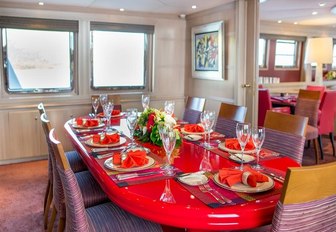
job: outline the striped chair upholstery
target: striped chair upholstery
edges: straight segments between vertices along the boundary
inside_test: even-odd
[[[216,123],[215,130],[215,131],[223,134],[228,138],[235,138],[236,136],[236,124],[238,123],[237,121],[224,118],[218,118]]]
[[[195,124],[200,122],[200,116],[205,106],[206,100],[205,98],[195,97],[191,97],[189,96],[186,103],[185,110],[183,114],[183,121],[185,121],[189,123]]]
[[[271,150],[279,152],[282,155],[287,156],[293,159],[299,163],[301,164],[304,150],[305,138],[305,137],[298,135],[271,129],[269,128],[265,128],[265,139],[263,145],[263,147]]]
[[[336,222],[335,218],[336,212],[336,182],[335,178],[336,168],[336,162],[331,163],[297,168],[290,168],[288,169],[280,201],[278,203],[273,218],[271,230],[275,232],[290,231],[305,231],[309,232],[314,231],[336,231]]]
[[[183,115],[183,121],[185,121],[192,124],[196,124],[200,122],[200,116],[202,112],[203,111],[197,111],[192,109],[188,109],[186,108]]]
[[[50,138],[56,158],[57,168],[61,178],[65,194],[66,210],[66,216],[67,220],[66,227],[66,231],[79,231],[83,232],[92,231],[102,232],[106,231],[123,232],[127,231],[150,232],[163,231],[160,225],[137,217],[123,210],[111,202],[101,204],[86,208],[83,201],[83,195],[78,184],[78,181],[70,167],[66,157],[61,143],[55,139],[54,133],[55,133],[53,128],[50,133]]]
[[[65,225],[66,213],[65,200],[63,188],[61,179],[57,170],[56,163],[56,158],[48,135],[47,141],[49,152],[53,173],[53,190],[52,188],[53,196],[53,205],[52,214],[49,223],[48,227],[48,231],[52,231],[57,213],[59,216],[59,221],[58,226],[60,231],[63,231]],[[85,207],[90,207],[100,203],[107,202],[108,198],[99,185],[94,179],[90,173],[91,172],[87,171],[78,172],[74,174],[77,179],[79,187],[82,192],[83,199]],[[51,127],[50,123],[45,114],[41,114],[41,119],[44,130],[49,134]]]

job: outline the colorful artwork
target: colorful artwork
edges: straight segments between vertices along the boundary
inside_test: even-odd
[[[198,71],[218,71],[218,31],[213,31],[215,32],[211,32],[195,34],[195,70]]]

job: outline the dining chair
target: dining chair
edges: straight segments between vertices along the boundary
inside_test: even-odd
[[[236,124],[239,122],[244,122],[247,110],[247,108],[243,106],[239,106],[231,104],[225,103],[221,103],[220,109],[218,115],[215,127],[215,131],[216,131],[223,134],[227,137],[236,137]]]
[[[49,145],[48,148],[48,181],[45,193],[44,200],[44,228],[47,229],[48,227],[49,210],[51,206],[51,204],[53,200],[53,170],[52,166],[51,155],[50,156],[51,150]],[[88,169],[87,168],[77,151],[73,150],[72,151],[68,151],[65,153],[68,158],[71,167],[74,172],[80,172]],[[41,118],[44,113],[44,117],[47,118],[47,115],[43,102],[39,103],[37,107]],[[45,135],[47,146],[48,144],[48,133],[45,129],[43,123],[43,121],[41,120]]]
[[[334,132],[334,124],[336,108],[336,91],[326,91],[324,94],[324,99],[322,103],[319,105],[321,105],[320,109],[321,111],[317,126],[318,128],[318,141],[321,154],[321,159],[325,158],[324,157],[322,142],[322,135],[326,134],[330,135],[329,136],[333,151],[333,156],[335,156]]]
[[[122,107],[120,99],[120,95],[108,95],[108,100],[113,101],[114,106],[114,110],[120,110],[121,112],[122,108]],[[99,104],[98,108],[97,113],[99,113],[103,112],[103,109],[101,105]],[[99,95],[91,95],[91,102],[93,98],[98,98],[99,100]],[[92,106],[91,105],[92,110],[90,111],[94,113],[94,110]]]
[[[336,231],[336,224],[335,220],[336,210],[336,182],[335,178],[336,168],[336,162],[331,163],[302,167],[292,167],[287,170],[286,176],[280,199],[276,207],[271,226],[271,231],[275,231],[279,232],[286,231]]]
[[[326,86],[322,85],[307,85],[306,90],[317,91],[321,92],[320,93],[320,104],[322,104],[323,100],[324,93],[326,90]]]
[[[301,164],[303,155],[305,141],[305,137],[304,137],[308,121],[307,117],[276,112],[269,110],[266,114],[264,128],[265,126],[265,139],[262,147],[278,152],[282,155],[287,156],[295,160]]]
[[[266,113],[269,110],[271,110],[275,112],[287,113],[289,114],[292,112],[291,111],[290,107],[286,106],[282,107],[272,107],[271,97],[268,89],[262,88],[260,89],[258,89],[258,126],[263,126],[264,124]]]
[[[313,139],[316,164],[320,163],[319,162],[319,156],[318,133],[318,126],[317,128],[318,120],[318,114],[320,102],[320,92],[311,90],[300,89],[298,95],[295,108],[295,115],[299,115],[301,116],[308,117],[308,124],[306,129],[306,133],[305,135],[308,146],[309,147],[311,139],[312,141]]]
[[[206,100],[205,98],[195,97],[188,97],[183,115],[183,121],[193,124],[199,123],[200,121],[200,116],[203,111],[205,106]]]
[[[50,129],[49,137],[56,159],[56,167],[59,173],[62,183],[65,197],[66,215],[66,231],[81,231],[85,232],[90,231],[97,231],[102,232],[106,231],[123,232],[128,231],[151,232],[163,231],[160,225],[144,219],[135,216],[125,211],[111,202],[107,202],[89,207],[85,207],[83,197],[78,180],[71,169],[62,145],[57,139],[55,129]]]

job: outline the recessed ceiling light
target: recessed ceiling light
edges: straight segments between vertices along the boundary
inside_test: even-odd
[[[123,8],[118,9],[122,12],[126,10]]]
[[[294,22],[295,25],[299,24],[297,23],[299,22]]]
[[[321,7],[326,6],[326,2],[320,2],[319,5]]]
[[[267,1],[268,0],[259,0],[259,3],[263,3]]]
[[[198,7],[196,5],[192,5],[192,9],[196,9]]]
[[[38,5],[43,6],[44,4],[44,2],[38,2]]]
[[[281,23],[282,23],[282,20],[279,20],[276,22]]]
[[[319,13],[317,11],[313,11],[312,14],[313,15],[317,15]]]

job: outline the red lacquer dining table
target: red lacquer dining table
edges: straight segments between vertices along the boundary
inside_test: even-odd
[[[120,150],[97,153],[92,152],[93,147],[86,142],[92,134],[100,132],[97,130],[80,130],[73,127],[70,120],[63,125],[72,143],[81,156],[88,168],[112,202],[129,212],[140,217],[174,228],[185,228],[189,231],[238,230],[250,229],[271,223],[276,204],[280,197],[282,185],[281,181],[274,180],[274,186],[267,191],[254,193],[236,192],[219,185],[213,181],[213,176],[222,168],[228,168],[240,165],[229,158],[228,152],[218,148],[206,149],[201,146],[199,141],[188,141],[183,139],[181,146],[176,149],[173,154],[173,165],[177,174],[195,172],[203,168],[212,169],[207,174],[209,181],[209,185],[228,201],[220,203],[209,193],[200,191],[199,186],[190,186],[180,182],[176,177],[167,177],[161,173],[120,181],[116,177],[120,172],[106,168],[104,162]],[[300,165],[293,160],[279,155],[275,151],[271,151],[260,160],[260,164],[266,167],[267,173],[284,177],[287,168]],[[165,152],[161,147],[148,143],[141,143],[141,145],[150,149],[149,156],[155,161],[155,165],[146,170],[140,170],[144,172],[161,170],[159,166],[164,162]],[[113,119],[113,127],[119,131],[126,141],[122,147],[129,142],[126,120],[121,117]],[[160,197],[168,185],[175,202],[171,203],[163,202]],[[224,140],[223,135],[213,132],[213,144],[218,144],[219,140]]]

